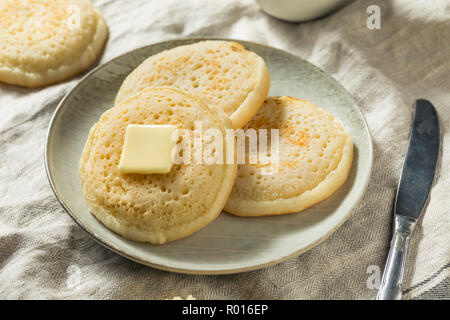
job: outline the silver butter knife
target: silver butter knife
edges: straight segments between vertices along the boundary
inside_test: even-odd
[[[427,100],[420,99],[415,102],[415,112],[408,147],[396,196],[394,214],[394,233],[380,288],[377,295],[377,300],[388,300],[401,299],[402,293],[402,283],[409,241],[418,219],[427,200],[434,176],[439,153],[440,138],[438,118],[434,106]]]

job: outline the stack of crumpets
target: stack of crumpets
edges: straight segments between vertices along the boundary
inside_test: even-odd
[[[114,106],[105,112],[91,129],[80,160],[79,172],[86,201],[92,214],[111,230],[131,240],[161,244],[188,236],[214,220],[222,210],[241,216],[256,216],[293,213],[303,210],[328,197],[344,183],[351,168],[353,143],[348,133],[332,115],[310,102],[290,97],[267,97],[270,83],[269,73],[263,59],[236,42],[224,41],[201,41],[190,45],[180,46],[151,56],[130,73],[119,89]],[[168,137],[172,129],[193,130],[199,121],[203,131],[214,130],[223,136],[238,129],[248,130],[277,129],[278,136],[269,136],[268,143],[279,145],[278,170],[269,175],[264,170],[264,165],[232,162],[200,163],[195,161],[171,163],[163,155],[172,150],[171,156],[179,152],[171,148],[175,140]],[[195,134],[193,139],[187,139],[188,147],[197,152]]]

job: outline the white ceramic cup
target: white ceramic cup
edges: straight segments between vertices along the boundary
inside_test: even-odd
[[[330,12],[342,5],[350,0],[255,0],[258,5],[267,13],[270,15],[280,19],[292,22],[296,22],[305,21],[317,18]]]

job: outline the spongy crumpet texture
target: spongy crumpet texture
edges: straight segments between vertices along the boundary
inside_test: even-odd
[[[194,121],[202,121],[203,131],[213,127],[224,133],[227,128],[231,128],[230,120],[214,108],[208,106],[202,98],[174,88],[150,88],[142,91],[105,112],[91,130],[81,157],[79,169],[84,194],[91,212],[106,226],[117,233],[131,240],[161,244],[187,236],[202,228],[218,216],[223,208],[231,190],[236,176],[237,165],[207,164],[174,164],[169,174],[120,174],[118,168],[127,125],[132,124],[170,124],[185,129],[194,129]]]
[[[1,0],[0,5],[0,81],[16,85],[31,87],[44,86],[64,80],[84,70],[93,63],[103,47],[107,37],[107,25],[102,17],[88,0]]]
[[[230,117],[234,128],[241,128],[248,122],[261,106],[268,93],[270,82],[269,73],[263,59],[256,54],[247,50],[241,45],[235,42],[225,41],[202,41],[190,45],[186,45],[167,50],[150,57],[135,69],[124,81],[116,98],[116,103],[120,102],[144,88],[151,86],[173,86],[189,92],[202,95],[214,106],[218,108]]]
[[[279,129],[279,171],[270,175],[263,175],[264,163],[239,165],[237,178],[229,199],[225,207],[225,211],[241,216],[254,216],[273,215],[299,212],[325,199],[338,189],[345,181],[350,171],[353,155],[353,145],[351,137],[337,120],[330,113],[307,101],[289,97],[272,97],[267,99],[259,111],[245,128],[262,129]]]

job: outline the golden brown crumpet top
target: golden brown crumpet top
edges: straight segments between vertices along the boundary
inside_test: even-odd
[[[351,137],[338,121],[330,113],[307,101],[289,97],[272,97],[267,99],[259,111],[245,128],[261,129],[266,128],[279,129],[279,152],[278,171],[271,174],[264,174],[272,164],[268,163],[263,163],[239,165],[237,178],[231,194],[225,208],[227,212],[242,216],[256,216],[292,213],[301,211],[325,199],[338,189],[345,181],[350,171],[353,155],[353,145]]]

